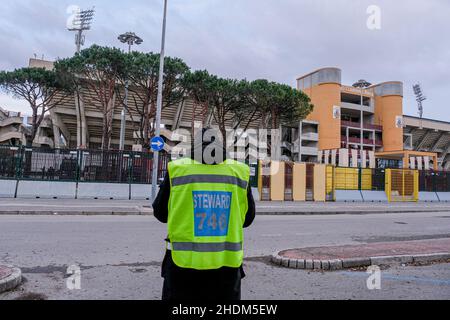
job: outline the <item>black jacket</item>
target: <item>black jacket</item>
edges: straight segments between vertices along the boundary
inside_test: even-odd
[[[161,275],[165,279],[163,291],[163,300],[240,300],[240,287],[241,279],[245,277],[243,267],[237,268],[233,268],[225,267],[215,270],[200,271],[191,269],[186,269],[176,266],[172,259],[171,252],[167,251],[163,262]],[[160,187],[160,190],[153,204],[154,215],[161,223],[167,223],[168,219],[168,206],[170,194],[170,184],[169,177],[167,174],[163,182]],[[247,193],[248,205],[248,210],[243,228],[245,228],[251,225],[255,217],[255,205],[250,186]]]

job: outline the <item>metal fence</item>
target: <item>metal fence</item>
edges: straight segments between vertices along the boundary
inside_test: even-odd
[[[356,190],[379,191],[385,191],[385,169],[349,168],[328,166],[327,171],[327,194],[333,190]]]
[[[152,175],[153,155],[149,153],[122,151],[78,150],[52,149],[8,147],[0,146],[0,178],[41,181],[66,181],[144,184],[151,184]],[[161,154],[160,158],[158,176],[159,180],[163,179],[167,171],[167,165],[170,160],[170,156],[166,154]]]
[[[424,192],[450,192],[450,172],[440,171],[435,171],[429,170],[431,171],[419,171],[419,191]]]
[[[395,202],[416,201],[420,200],[418,195],[419,189],[419,175],[418,171],[414,170],[404,169],[386,169],[386,193],[388,197],[389,202]]]

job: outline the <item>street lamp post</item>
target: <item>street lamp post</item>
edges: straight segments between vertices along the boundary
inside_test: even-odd
[[[164,7],[163,20],[161,45],[160,64],[158,84],[157,109],[156,117],[155,122],[155,136],[158,137],[160,136],[161,117],[162,102],[163,84],[164,69],[165,51],[166,22],[167,12],[167,0],[164,0]],[[159,151],[154,150],[153,160],[152,181],[152,201],[156,200],[157,183],[159,162]]]
[[[361,153],[364,149],[364,137],[363,139],[364,133],[364,109],[363,111],[364,106],[363,93],[365,88],[369,87],[372,84],[364,80],[360,80],[352,85],[354,86],[352,87],[359,88],[360,88],[360,98],[361,96],[360,104],[361,108],[360,113],[360,135],[361,133],[360,139],[360,141]]]
[[[128,106],[128,92],[129,82],[127,79],[125,86],[125,94],[123,107],[121,113],[121,122],[120,137],[119,150],[124,150],[125,138],[126,116],[126,109]],[[134,33],[132,32],[128,32],[124,34],[121,34],[117,39],[123,43],[128,44],[128,54],[132,53],[131,52],[131,48],[134,44],[138,45],[142,44],[143,40]]]

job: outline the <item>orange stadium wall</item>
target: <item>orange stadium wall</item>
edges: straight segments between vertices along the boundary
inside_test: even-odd
[[[341,122],[339,117],[335,117],[333,113],[334,107],[341,105],[341,70],[336,68],[325,68],[305,76],[297,80],[299,90],[301,90],[310,97],[311,102],[314,106],[314,110],[306,119],[316,121],[320,123],[319,130],[319,150],[339,149],[341,145],[341,136],[340,132]]]
[[[403,84],[400,82],[388,82],[375,86],[375,124],[383,126],[383,148],[385,152],[394,151],[399,151],[403,150],[403,127],[399,120],[403,121]]]

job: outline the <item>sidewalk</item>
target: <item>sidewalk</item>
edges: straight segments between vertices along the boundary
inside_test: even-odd
[[[377,243],[357,245],[319,247],[302,248],[285,250],[275,254],[272,257],[272,262],[281,266],[298,269],[336,270],[345,268],[366,267],[372,265],[386,265],[402,263],[404,264],[415,263],[426,263],[436,261],[450,260],[450,238],[443,238],[441,239],[423,240],[392,242]]]
[[[108,200],[84,200],[62,199],[49,200],[43,199],[0,199],[0,214],[41,215],[149,215],[153,214],[150,201]],[[450,203],[353,203],[331,202],[324,203],[310,202],[256,202],[257,214],[262,215],[322,215],[345,214],[374,214],[412,212],[450,212]]]

